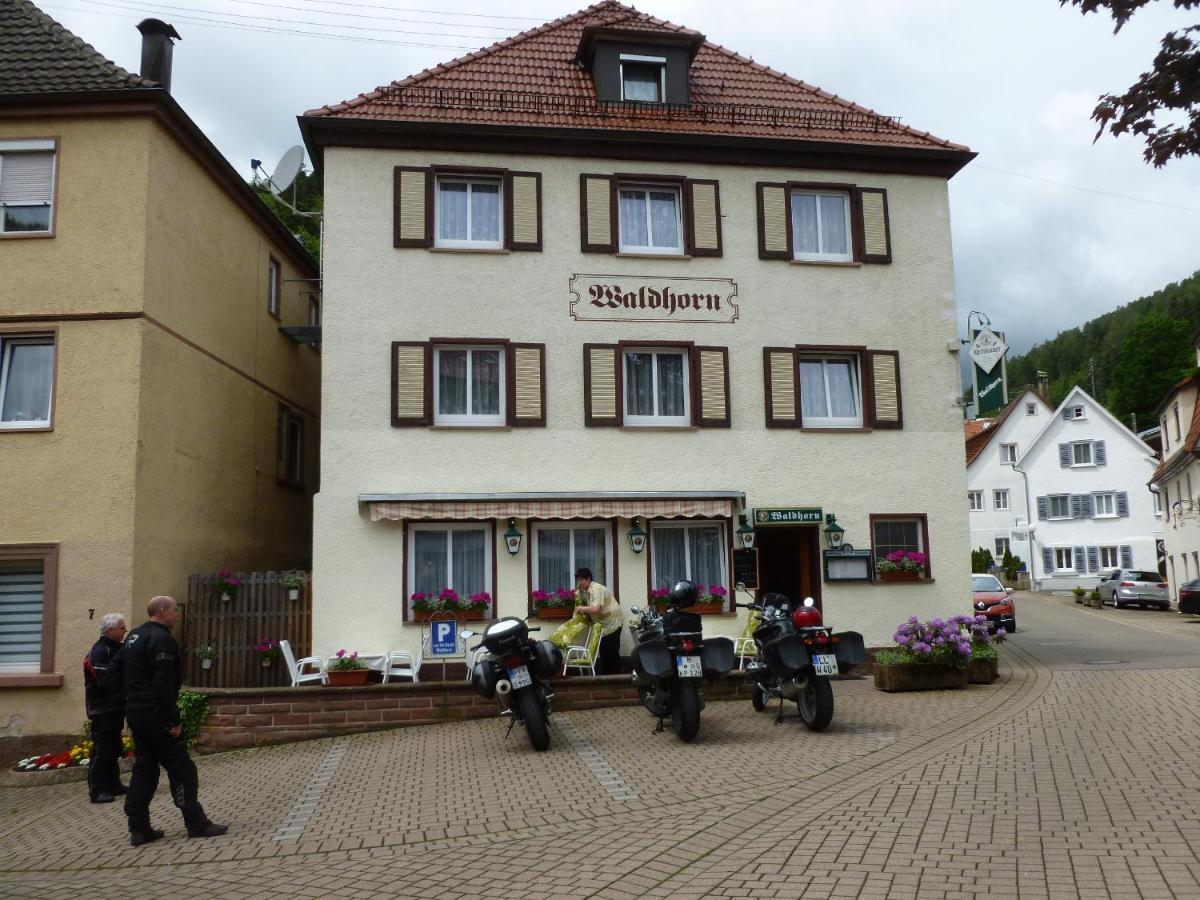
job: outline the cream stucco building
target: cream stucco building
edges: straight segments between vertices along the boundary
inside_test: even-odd
[[[900,620],[968,611],[969,562],[947,180],[973,157],[967,148],[916,131],[755,64],[686,29],[607,1],[482,51],[301,118],[301,129],[324,175],[326,220],[321,494],[315,499],[314,651],[416,649],[427,594],[488,595],[481,616],[531,615],[539,593],[572,587],[574,568],[586,564],[629,608],[682,576],[705,584],[715,603],[706,631],[739,634],[745,620],[732,606],[740,515],[756,523],[759,589],[816,598],[831,625],[862,630],[869,644],[887,643]],[[918,582],[892,585],[874,579],[872,561],[898,548],[929,556]],[[832,514],[858,552],[826,560],[824,529]],[[630,538],[649,534],[641,553]],[[514,555],[504,538],[522,536]]]
[[[188,574],[218,569],[306,566],[310,553],[311,493],[317,474],[315,449],[319,404],[319,354],[279,333],[279,324],[307,324],[317,271],[310,259],[157,81],[133,75],[106,61],[24,0],[0,7],[6,53],[0,54],[0,334],[0,498],[0,733],[75,732],[84,718],[80,660],[96,638],[100,616],[114,610],[140,624],[149,597],[166,592],[185,600]]]

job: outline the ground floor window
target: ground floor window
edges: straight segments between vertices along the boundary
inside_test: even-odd
[[[1010,538],[995,538],[995,558],[998,562],[1001,561],[1006,553],[1010,552]]]
[[[410,597],[415,593],[436,595],[447,589],[454,590],[461,598],[482,592],[492,593],[493,578],[492,567],[492,550],[493,532],[491,524],[464,523],[460,524],[414,524],[410,526],[408,548],[408,592]]]
[[[870,518],[873,559],[877,561],[884,559],[899,551],[906,555],[911,553],[920,554],[925,557],[924,576],[930,577],[931,571],[928,559],[928,527],[927,518],[924,514],[898,515],[872,514]]]
[[[55,617],[58,549],[56,545],[0,546],[0,676],[54,672],[54,642],[53,625]]]
[[[726,564],[729,547],[724,523],[716,522],[681,523],[669,522],[653,522],[650,529],[653,570],[652,588],[671,588],[675,582],[685,579],[705,588],[720,586],[724,591],[727,583]]]
[[[1101,546],[1099,548],[1100,569],[1106,569],[1115,568],[1120,566],[1118,551],[1118,547],[1114,546]]]
[[[1074,572],[1074,553],[1073,548],[1069,547],[1054,548],[1054,554],[1055,570],[1065,572]]]
[[[593,574],[593,579],[615,591],[614,579],[610,576],[612,555],[611,529],[607,523],[569,524],[539,523],[534,526],[533,551],[534,555],[532,567],[533,579],[532,589],[551,592],[561,589],[573,590],[575,586],[574,572],[580,568],[589,568]]]

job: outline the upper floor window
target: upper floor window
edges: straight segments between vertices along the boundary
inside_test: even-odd
[[[50,234],[53,230],[53,209],[56,155],[54,140],[0,140],[0,234]]]
[[[1083,465],[1092,465],[1093,461],[1092,446],[1091,442],[1078,442],[1072,444],[1072,465],[1078,466]]]
[[[790,197],[793,252],[796,260],[831,261],[849,261],[853,260],[851,234],[850,203],[849,193],[842,191],[793,190]]]
[[[1076,441],[1059,443],[1059,458],[1061,467],[1105,466],[1107,461],[1106,441]]]
[[[1083,405],[1067,407],[1064,411],[1063,415],[1064,419],[1073,420],[1083,419],[1086,418],[1086,411]]]
[[[1174,422],[1175,440],[1181,440],[1179,410],[1179,406],[1177,402],[1173,406],[1172,410]]]
[[[619,190],[619,248],[621,252],[683,255],[684,250],[679,187],[673,186],[642,186],[622,184]]]
[[[1070,495],[1051,495],[1047,497],[1047,518],[1071,518],[1072,514],[1070,500]]]
[[[863,423],[858,356],[816,356],[800,355],[799,360],[800,392],[804,427],[860,427]]]
[[[281,404],[277,412],[277,478],[284,483],[299,487],[304,484],[304,427],[303,418]]]
[[[682,350],[652,350],[640,349],[624,351],[623,372],[625,389],[624,422],[628,425],[651,425],[684,426],[691,424],[688,353]]]
[[[1169,450],[1169,445],[1167,425],[1167,421],[1164,416],[1160,421],[1160,434],[1162,442],[1163,451]]]
[[[500,178],[476,178],[441,175],[436,177],[435,224],[435,246],[462,249],[499,249],[503,248],[502,199],[502,187]]]
[[[52,335],[0,334],[0,429],[48,428],[51,422],[54,372],[54,339]]]
[[[321,325],[320,310],[320,301],[317,294],[313,293],[308,295],[308,325],[313,327]]]
[[[1162,514],[1162,497],[1160,493],[1156,491],[1151,491],[1153,503],[1153,513],[1157,516]]]
[[[1093,517],[1115,517],[1118,513],[1117,502],[1115,493],[1107,492],[1109,493],[1098,493],[1093,495]]]
[[[620,61],[621,100],[660,103],[665,101],[667,61],[665,57],[647,56],[632,54],[621,54]]]
[[[1000,460],[1002,464],[1009,465],[1015,464],[1017,459],[1017,445],[1014,443],[1002,443],[1000,446]]]
[[[993,491],[994,507],[997,510],[1009,510],[1009,491],[1006,489],[997,489]]]
[[[473,347],[435,346],[434,351],[434,424],[469,425],[505,425],[504,387],[505,383],[505,354],[501,347]]]
[[[984,498],[982,490],[973,490],[968,492],[969,507],[971,511],[982,511],[984,508]]]
[[[1025,407],[1026,415],[1033,416],[1037,414],[1037,403],[1026,403]]]
[[[279,262],[273,258],[269,259],[268,275],[268,313],[279,320],[281,314],[281,267]]]

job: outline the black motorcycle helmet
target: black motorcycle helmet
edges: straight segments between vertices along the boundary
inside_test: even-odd
[[[676,583],[669,593],[667,598],[670,605],[678,607],[686,607],[694,605],[699,597],[698,592],[695,586],[691,581],[685,580],[681,580]]]

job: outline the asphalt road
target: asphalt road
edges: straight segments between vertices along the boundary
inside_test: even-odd
[[[1072,597],[1023,592],[1016,595],[1018,632],[1009,638],[1015,646],[1032,654],[1045,665],[1054,670],[1184,668],[1200,666],[1200,617],[1182,616],[1176,612],[1134,608],[1117,611],[1110,607],[1098,610],[1075,604]]]

